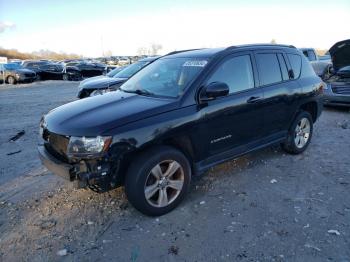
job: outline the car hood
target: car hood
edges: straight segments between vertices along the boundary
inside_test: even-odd
[[[101,78],[93,79],[90,81],[88,81],[84,83],[81,83],[80,88],[83,89],[103,89],[116,84],[124,82],[128,79],[124,78],[116,78],[105,77]]]
[[[346,40],[345,40],[338,42],[331,47],[329,51],[330,54],[332,59],[334,69],[337,71],[341,68],[350,65],[350,39]]]
[[[29,73],[36,73],[32,70],[26,69],[25,68],[21,68],[19,69],[5,70],[7,71],[16,73],[20,74]]]
[[[175,109],[177,103],[172,99],[166,99],[153,97],[143,96],[132,93],[126,93],[121,91],[117,91],[102,95],[75,101],[59,107],[49,112],[45,117],[45,123],[48,130],[57,134],[71,136],[89,136],[106,135],[112,129],[132,122]]]
[[[97,76],[91,77],[81,81],[80,84],[80,85],[84,85],[84,84],[89,82],[91,81],[95,81],[95,80],[108,78],[110,77],[103,75],[99,75],[101,76]]]

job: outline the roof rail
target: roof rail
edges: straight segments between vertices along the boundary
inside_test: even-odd
[[[275,47],[285,47],[296,48],[296,47],[292,45],[276,44],[272,44],[266,43],[268,44],[263,43],[259,43],[257,44],[250,44],[235,46],[230,46],[225,49],[226,50],[235,49],[233,48],[242,47],[248,47],[253,46],[251,47],[258,46]]]
[[[173,51],[169,53],[168,53],[165,55],[163,56],[166,56],[180,53],[190,51],[200,50],[204,48],[199,48],[197,49],[189,49],[185,50]]]

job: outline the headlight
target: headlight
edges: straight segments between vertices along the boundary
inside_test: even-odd
[[[94,90],[90,95],[90,96],[94,96],[101,95],[112,91],[109,89],[96,89],[98,90]]]
[[[108,136],[98,136],[96,137],[70,137],[69,144],[68,143],[67,153],[68,157],[88,157],[86,158],[97,156],[107,151],[112,141],[112,137]]]

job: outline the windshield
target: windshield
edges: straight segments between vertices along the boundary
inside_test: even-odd
[[[132,92],[140,94],[161,96],[170,97],[177,97],[182,95],[188,85],[202,70],[207,63],[207,60],[199,60],[188,58],[164,58],[154,62],[139,72],[121,86],[120,90],[127,92]]]
[[[137,72],[142,68],[148,64],[150,62],[137,62],[133,64],[130,64],[132,65],[126,67],[125,69],[120,71],[120,72],[115,75],[114,74],[114,78],[129,78]]]
[[[20,67],[22,66],[16,63],[12,63],[10,64],[4,64],[4,68],[7,70],[14,70],[22,68]]]
[[[111,77],[113,77],[122,70],[125,69],[125,66],[121,66],[121,67],[116,68],[112,70],[108,73],[107,72],[106,76]]]

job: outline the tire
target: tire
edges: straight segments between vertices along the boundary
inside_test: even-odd
[[[16,79],[12,76],[8,76],[7,81],[8,84],[12,85],[16,84]]]
[[[65,81],[69,81],[69,77],[68,74],[63,74],[62,79]]]
[[[282,148],[287,152],[291,154],[299,154],[306,150],[311,140],[313,132],[313,122],[312,117],[309,113],[305,111],[301,111],[297,116],[294,121],[289,130],[288,135],[286,141],[282,144]]]
[[[151,216],[159,216],[169,212],[179,205],[188,191],[191,179],[191,167],[186,157],[179,151],[171,147],[165,146],[158,146],[139,154],[132,162],[127,173],[125,181],[125,192],[129,201],[137,210],[146,215]]]

